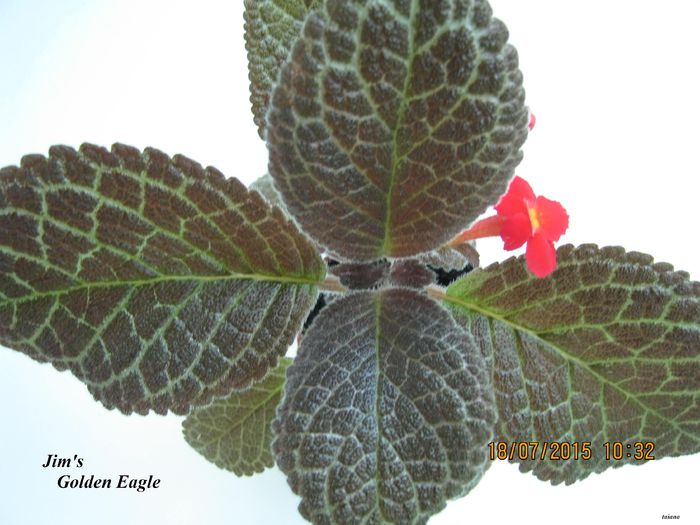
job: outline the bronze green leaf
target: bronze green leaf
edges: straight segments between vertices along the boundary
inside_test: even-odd
[[[313,246],[277,208],[271,208],[256,192],[248,192],[241,183],[179,155],[172,159],[155,149],[138,150],[117,144],[111,150],[85,144],[77,151],[65,146],[52,147],[48,158],[34,154],[23,158],[20,166],[0,170],[0,343],[62,370],[70,370],[104,406],[129,412],[187,413],[191,406],[206,404],[213,398],[244,388],[264,377],[286,351],[318,295],[314,284],[323,279],[324,267]]]
[[[323,309],[303,339],[295,363],[289,368],[285,394],[272,428],[276,435],[272,445],[278,465],[287,475],[292,489],[301,496],[300,513],[314,524],[387,523],[406,525],[422,524],[445,506],[447,500],[466,494],[477,483],[489,465],[486,445],[491,439],[496,416],[487,366],[472,337],[459,328],[446,310],[423,294],[407,289],[391,288],[380,291],[361,291],[342,297]]]
[[[292,362],[290,358],[282,358],[279,364],[262,382],[254,384],[247,390],[240,392],[234,392],[228,397],[215,400],[207,406],[195,408],[183,422],[183,431],[186,441],[208,460],[223,469],[229,470],[240,476],[250,476],[274,465],[274,460],[271,450],[272,435],[271,424],[281,397],[287,369]]]
[[[277,80],[280,67],[288,56],[294,42],[299,35],[305,18],[308,12],[320,4],[320,0],[244,0],[245,35],[248,63],[252,109],[259,134],[263,139],[265,134],[265,118],[269,105],[272,90]]]
[[[329,0],[318,10],[309,14],[301,36],[281,71],[268,114],[268,145],[270,153],[270,172],[290,212],[310,236],[340,256],[356,260],[409,256],[439,248],[503,195],[522,156],[520,149],[527,135],[528,115],[516,49],[507,43],[508,32],[503,23],[493,18],[488,3],[482,0],[398,1],[382,0]]]
[[[568,460],[530,459],[521,462],[521,471],[533,471],[540,479],[568,484],[611,467],[645,462],[635,459],[636,443],[652,443],[654,459],[700,452],[700,284],[665,263],[654,263],[651,256],[614,247],[600,248],[594,245],[567,246],[557,250],[558,268],[549,278],[539,279],[528,273],[523,257],[474,271],[448,288],[446,301],[463,325],[480,341],[484,354],[492,356],[492,375],[499,415],[498,433],[504,442],[538,442],[540,447],[552,442],[591,443],[590,459]],[[622,442],[623,456],[620,460],[605,459],[605,443]]]

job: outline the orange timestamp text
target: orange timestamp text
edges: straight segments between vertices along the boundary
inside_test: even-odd
[[[558,442],[525,441],[521,442],[511,442],[500,441],[488,443],[489,460],[547,460],[556,461],[579,460],[590,460],[594,458],[594,449],[592,443],[588,441]],[[655,460],[653,453],[655,446],[653,442],[624,442],[614,441],[603,443],[601,452],[606,460],[620,461],[625,459],[632,460]]]

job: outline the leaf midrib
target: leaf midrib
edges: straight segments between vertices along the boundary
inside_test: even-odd
[[[254,386],[253,389],[261,390],[267,394],[260,403],[256,403],[246,408],[247,412],[240,420],[234,420],[227,418],[231,425],[226,429],[222,429],[221,436],[216,436],[203,442],[204,444],[208,444],[220,441],[222,437],[226,437],[228,435],[232,435],[234,431],[242,427],[244,423],[248,420],[263,407],[267,405],[271,399],[280,393],[284,386],[283,380],[279,385],[270,391]],[[242,406],[238,405],[234,410],[240,410]],[[219,430],[215,427],[214,425],[214,430]],[[238,440],[242,443],[243,439]]]
[[[407,70],[401,94],[401,103],[399,108],[395,127],[392,131],[392,161],[385,206],[386,210],[384,224],[384,239],[378,256],[390,255],[393,247],[393,241],[391,237],[392,215],[392,203],[398,168],[404,156],[399,154],[397,141],[399,132],[403,125],[409,104],[408,90],[413,72],[414,38],[414,18],[419,8],[417,0],[412,0],[408,20],[408,37]]]
[[[682,434],[689,437],[695,441],[700,442],[698,437],[681,428],[674,420],[670,419],[645,403],[633,393],[627,391],[592,369],[589,364],[568,352],[564,349],[542,338],[539,333],[532,330],[513,321],[502,315],[487,309],[480,305],[446,294],[443,300],[468,310],[484,316],[490,319],[494,319],[503,323],[515,331],[526,333],[542,344],[551,348],[560,355],[563,359],[572,361],[583,368],[601,383],[606,385],[616,390],[627,398],[632,400],[639,405],[645,410],[667,423]]]
[[[28,301],[86,290],[127,286],[148,286],[165,282],[221,282],[241,280],[249,280],[283,284],[306,285],[318,285],[323,281],[291,276],[273,276],[261,274],[250,274],[231,273],[221,276],[201,276],[193,275],[159,276],[154,278],[133,280],[84,282],[78,285],[44,292],[40,292],[25,296],[5,299],[0,302],[0,307],[10,304],[16,304]]]
[[[224,468],[228,469],[228,464],[221,453],[220,441],[227,436],[232,436],[235,430],[242,428],[244,423],[248,420],[263,407],[267,405],[275,396],[279,395],[284,386],[285,371],[278,374],[276,370],[270,373],[270,378],[278,378],[283,380],[279,384],[268,391],[260,385],[254,385],[252,389],[261,391],[266,394],[260,402],[247,407],[247,413],[240,420],[233,420],[227,418],[231,424],[228,428],[217,429],[215,424],[210,426],[216,431],[221,430],[221,433],[209,439],[201,441],[202,449],[211,444],[216,444],[216,458],[215,463]],[[245,455],[238,449],[238,458],[234,465],[231,465],[232,469],[239,468],[245,476],[247,471],[262,472],[264,469],[256,469],[253,461],[262,461],[260,455],[252,459],[242,457]],[[283,358],[280,363],[286,365],[285,370],[292,362],[285,363]],[[189,430],[193,431],[197,428],[195,423]],[[240,404],[234,408],[237,410],[241,408]],[[206,423],[201,423],[202,426],[206,426]],[[186,427],[185,433],[186,435],[188,430]],[[243,442],[242,436],[239,442]],[[262,452],[262,447],[258,452]]]

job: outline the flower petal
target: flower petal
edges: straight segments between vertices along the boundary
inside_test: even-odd
[[[540,278],[545,277],[554,271],[556,267],[556,252],[552,241],[549,240],[539,233],[536,233],[528,242],[526,252],[526,260],[528,267],[533,274]]]
[[[525,213],[517,213],[512,215],[507,216],[503,224],[500,234],[504,242],[504,249],[508,251],[517,249],[528,241],[532,234],[532,226],[529,216]]]
[[[569,218],[567,213],[563,206],[558,202],[539,196],[535,202],[535,209],[539,225],[537,231],[543,235],[548,240],[556,242],[567,229],[569,222]]]
[[[536,117],[534,113],[530,112],[528,127],[529,130],[532,131],[536,124]]]
[[[460,233],[448,243],[451,246],[457,246],[467,241],[487,237],[501,235],[502,227],[506,219],[498,215],[495,215],[476,222],[468,229]]]
[[[532,204],[535,200],[535,195],[530,185],[525,180],[517,175],[511,182],[507,191],[495,207],[498,214],[504,216],[513,215],[517,213],[521,213],[528,214],[527,205],[528,201]]]

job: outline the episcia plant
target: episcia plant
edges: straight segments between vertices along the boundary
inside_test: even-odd
[[[251,475],[277,463],[301,499],[300,513],[312,523],[424,523],[451,499],[467,495],[496,457],[506,457],[547,482],[568,484],[613,467],[700,451],[700,286],[686,274],[640,253],[593,245],[553,247],[569,225],[566,211],[514,175],[531,122],[516,53],[486,2],[474,0],[267,1],[245,1],[253,115],[270,154],[269,173],[251,188],[184,157],[123,146],[52,147],[47,157],[31,155],[0,172],[0,343],[38,360],[72,372],[105,407],[127,413],[182,413],[185,439],[208,460],[239,475]],[[480,268],[472,240],[498,235],[507,250],[525,247],[525,256]],[[295,338],[300,341],[296,358],[284,357]]]

